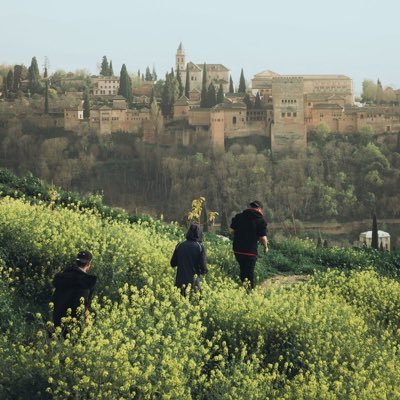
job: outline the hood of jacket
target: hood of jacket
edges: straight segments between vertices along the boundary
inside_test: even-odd
[[[56,289],[67,290],[73,288],[89,289],[93,288],[97,280],[96,276],[87,274],[78,267],[77,266],[73,266],[66,269],[62,272],[57,274],[56,275],[53,280],[53,283]]]
[[[188,240],[200,242],[202,241],[202,232],[201,227],[197,224],[191,224],[186,234],[186,239]]]

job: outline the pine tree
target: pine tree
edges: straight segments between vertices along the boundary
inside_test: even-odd
[[[258,91],[255,98],[254,108],[257,109],[261,109],[262,107],[262,105],[260,95]]]
[[[127,99],[129,106],[132,102],[132,85],[131,80],[128,74],[125,64],[123,64],[121,68],[120,75],[120,81],[118,94],[121,95]]]
[[[377,219],[376,214],[373,214],[372,233],[371,244],[371,248],[377,249],[379,248],[378,239],[378,234]]]
[[[178,85],[178,98],[180,98],[183,94],[184,91],[183,88],[179,66],[178,68],[176,78]]]
[[[214,107],[217,104],[215,87],[213,83],[210,83],[207,93],[207,107],[212,108],[210,107]]]
[[[234,93],[234,87],[232,77],[230,74],[229,92],[230,93]]]
[[[103,56],[102,62],[101,65],[100,75],[105,76],[109,76],[110,69],[108,61],[106,56]]]
[[[28,70],[29,90],[31,94],[39,93],[41,90],[40,75],[37,61],[36,57],[33,57],[31,63],[31,64]]]
[[[216,98],[217,104],[220,104],[224,102],[224,94],[222,82],[219,87],[219,89],[217,93],[217,100]]]
[[[185,95],[189,100],[190,94],[190,77],[188,65],[186,67],[186,73],[185,90]]]
[[[207,108],[208,106],[208,100],[207,81],[207,77],[206,64],[205,62],[203,68],[202,85],[201,94],[200,107]]]
[[[110,60],[109,67],[109,76],[114,76],[114,72],[113,69],[112,60]]]
[[[87,88],[84,93],[83,102],[83,118],[87,120],[90,118],[90,107],[89,94]]]
[[[238,92],[239,93],[246,93],[246,85],[243,71],[243,67],[241,70],[239,85]]]

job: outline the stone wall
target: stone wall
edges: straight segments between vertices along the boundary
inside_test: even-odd
[[[307,144],[306,135],[306,129],[304,115],[304,81],[302,77],[297,77],[289,76],[287,77],[274,77],[272,80],[272,95],[273,101],[274,119],[271,131],[271,148],[272,152],[277,152],[300,151],[305,150]]]

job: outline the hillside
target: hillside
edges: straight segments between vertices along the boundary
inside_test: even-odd
[[[250,294],[238,285],[238,269],[232,256],[230,242],[211,234],[206,235],[205,242],[210,267],[201,294],[184,298],[173,287],[174,271],[168,264],[175,244],[183,238],[184,230],[179,226],[149,219],[139,219],[99,204],[81,206],[84,201],[60,200],[61,195],[54,187],[47,200],[37,193],[21,198],[3,197],[0,201],[0,256],[2,268],[0,286],[0,398],[5,399],[276,399],[383,399],[400,397],[399,353],[400,285],[397,278],[400,265],[400,254],[333,248],[317,248],[311,241],[291,240],[271,244],[271,251],[257,263],[258,283],[275,274],[311,274],[310,278],[291,285],[260,285]],[[71,261],[81,248],[90,249],[94,255],[91,273],[98,276],[97,294],[89,322],[81,332],[76,331],[64,341],[49,322],[52,277]]]

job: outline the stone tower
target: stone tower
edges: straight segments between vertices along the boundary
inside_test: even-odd
[[[224,112],[220,107],[216,106],[211,110],[210,117],[211,144],[213,149],[224,149],[224,136],[225,138],[224,130],[225,120],[224,122],[225,117]]]
[[[306,128],[304,114],[304,82],[303,77],[289,76],[272,77],[272,88],[273,110],[274,117],[271,132],[271,150],[273,153],[286,152],[296,152],[306,150],[307,141]]]
[[[185,53],[181,42],[176,53],[176,72],[179,69],[181,76],[182,79],[182,71],[185,71],[186,69]]]

